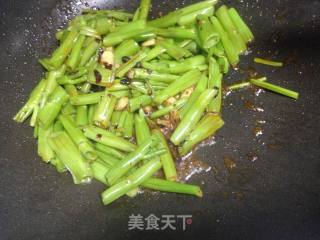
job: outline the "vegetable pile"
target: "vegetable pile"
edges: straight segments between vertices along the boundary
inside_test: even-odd
[[[148,20],[148,15],[151,5],[151,0],[141,0],[141,4],[134,14],[121,11],[88,9],[71,21],[66,29],[57,32],[56,37],[60,44],[50,57],[39,61],[48,72],[32,92],[28,101],[13,119],[18,122],[23,122],[31,115],[30,125],[34,128],[34,135],[38,140],[38,153],[44,162],[52,164],[60,172],[70,171],[75,184],[88,183],[94,178],[109,187],[102,194],[103,204],[109,204],[124,195],[135,196],[140,188],[202,196],[201,189],[197,186],[179,182],[172,151],[178,151],[181,157],[192,151],[200,142],[210,137],[225,124],[221,117],[222,87],[222,78],[229,70],[229,66],[235,67],[239,61],[239,56],[246,51],[248,44],[254,39],[253,34],[234,8],[220,7],[215,11],[214,6],[217,0],[203,1],[183,8],[153,20]],[[295,98],[299,97],[297,93],[266,82],[266,77],[231,86],[231,90],[252,84]],[[255,59],[259,62],[267,64],[267,60]],[[163,177],[159,174],[159,170],[163,171]]]

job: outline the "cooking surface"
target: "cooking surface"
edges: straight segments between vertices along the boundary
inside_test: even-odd
[[[132,199],[124,198],[109,206],[103,206],[99,197],[104,188],[101,184],[95,182],[86,186],[75,186],[69,174],[60,174],[52,167],[43,163],[36,153],[36,141],[32,137],[32,129],[25,124],[19,125],[11,120],[43,73],[37,59],[45,56],[55,47],[54,31],[80,9],[89,6],[97,6],[117,9],[122,8],[132,11],[138,6],[138,1],[69,1],[39,0],[0,2],[1,26],[0,38],[1,88],[1,103],[0,216],[0,239],[122,239],[126,238],[153,239],[165,235],[170,239],[179,235],[186,237],[210,237],[216,239],[320,239],[320,209],[319,199],[320,181],[320,107],[320,83],[318,77],[320,73],[320,2],[316,0],[304,1],[286,0],[258,1],[220,1],[237,8],[252,28],[256,38],[251,48],[251,54],[242,58],[240,69],[252,67],[261,75],[266,75],[271,82],[300,92],[300,99],[296,101],[268,92],[258,92],[250,89],[232,93],[225,99],[223,113],[226,124],[216,137],[214,145],[201,148],[196,152],[196,158],[208,163],[212,168],[208,173],[194,175],[189,182],[202,185],[204,197],[200,199],[188,196],[147,192]],[[146,217],[152,213],[159,217],[164,214],[177,215],[192,214],[194,222],[184,231],[128,231],[128,215],[140,214]],[[154,1],[153,16],[160,11],[164,13],[191,1]],[[286,65],[283,69],[253,64],[253,56],[265,57],[284,61]],[[244,70],[230,73],[224,82],[229,83],[246,79],[249,72]],[[234,161],[236,166],[229,172],[230,161]]]

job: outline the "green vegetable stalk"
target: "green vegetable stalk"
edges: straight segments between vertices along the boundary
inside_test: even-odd
[[[52,134],[49,140],[50,147],[54,150],[58,157],[66,167],[71,174],[73,178],[74,183],[77,184],[89,183],[93,176],[93,174],[89,164],[83,157],[77,148],[72,141],[65,132],[58,132],[53,134]]]
[[[170,139],[173,144],[178,145],[185,140],[188,135],[194,128],[196,124],[197,124],[206,108],[216,93],[215,89],[209,89],[204,91],[190,108],[183,118],[182,119],[178,126],[174,131]]]

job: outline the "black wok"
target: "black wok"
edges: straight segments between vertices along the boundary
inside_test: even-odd
[[[257,98],[252,90],[234,92],[225,99],[223,113],[226,124],[216,137],[216,144],[201,148],[197,152],[197,158],[206,162],[213,168],[209,172],[192,177],[190,182],[202,185],[205,196],[201,199],[173,194],[142,194],[133,199],[124,198],[109,206],[103,206],[98,195],[105,188],[97,182],[87,186],[75,186],[69,175],[57,173],[53,168],[41,162],[36,153],[36,140],[32,138],[32,129],[26,125],[18,125],[11,120],[43,73],[37,59],[50,53],[55,45],[54,32],[82,8],[92,6],[133,11],[138,5],[138,0],[69,1],[41,0],[2,0],[0,4],[1,29],[0,34],[1,91],[0,100],[1,151],[0,168],[0,239],[145,239],[172,238],[232,239],[320,239],[320,148],[319,126],[320,118],[319,98],[320,84],[319,78],[320,70],[320,0],[300,1],[296,0],[240,1],[221,1],[237,8],[252,28],[256,39],[251,48],[251,54],[242,58],[241,70],[233,72],[225,78],[226,84],[247,78],[246,67],[253,67],[259,74],[268,76],[270,81],[299,91],[301,96],[298,102],[269,92],[262,92]],[[140,214],[146,217],[152,213],[160,218],[163,214],[178,215],[192,215],[192,224],[188,225],[184,232],[179,225],[177,230],[159,230],[150,231],[128,230],[128,219],[131,214]],[[152,15],[156,16],[160,11],[164,13],[194,1],[154,1]],[[279,69],[252,64],[253,55],[285,61],[286,67]],[[224,164],[224,157],[235,159],[236,167],[230,174]],[[257,137],[253,134],[257,127],[261,127],[263,134]],[[252,105],[263,108],[264,112],[252,111]]]

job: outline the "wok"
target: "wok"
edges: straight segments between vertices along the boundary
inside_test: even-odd
[[[220,1],[237,8],[252,29],[256,37],[248,56],[243,56],[239,71],[233,71],[225,77],[225,82],[230,83],[248,78],[248,68],[253,68],[261,75],[266,75],[271,82],[299,91],[301,98],[296,101],[268,92],[261,92],[257,98],[255,91],[246,90],[233,93],[224,100],[223,115],[226,125],[215,137],[215,144],[197,149],[196,157],[213,167],[209,172],[193,176],[190,182],[202,185],[205,196],[201,199],[175,194],[149,193],[142,194],[133,199],[124,198],[109,206],[102,206],[99,195],[105,188],[100,184],[95,182],[90,185],[76,186],[68,174],[59,174],[51,167],[41,162],[36,153],[36,140],[32,138],[32,129],[26,125],[18,125],[11,120],[44,72],[37,62],[38,58],[48,55],[55,46],[54,31],[83,8],[95,6],[103,8],[134,10],[139,4],[137,0],[70,1],[52,0],[9,0],[0,2],[1,29],[0,36],[1,90],[0,101],[1,107],[0,214],[0,239],[157,239],[165,237],[172,239],[176,237],[214,239],[320,239],[320,160],[320,114],[319,101],[320,83],[319,79],[320,69],[320,1],[316,0]],[[152,213],[159,218],[163,215],[192,215],[192,223],[183,231],[179,225],[176,230],[128,230],[128,221],[131,214],[147,217]],[[167,12],[195,1],[166,1],[153,1],[152,16]],[[277,69],[252,63],[253,55],[284,61],[286,66]],[[234,171],[229,172],[224,163],[225,158],[233,158],[236,164]],[[257,127],[264,133],[257,137]],[[253,111],[258,107],[265,111]]]

